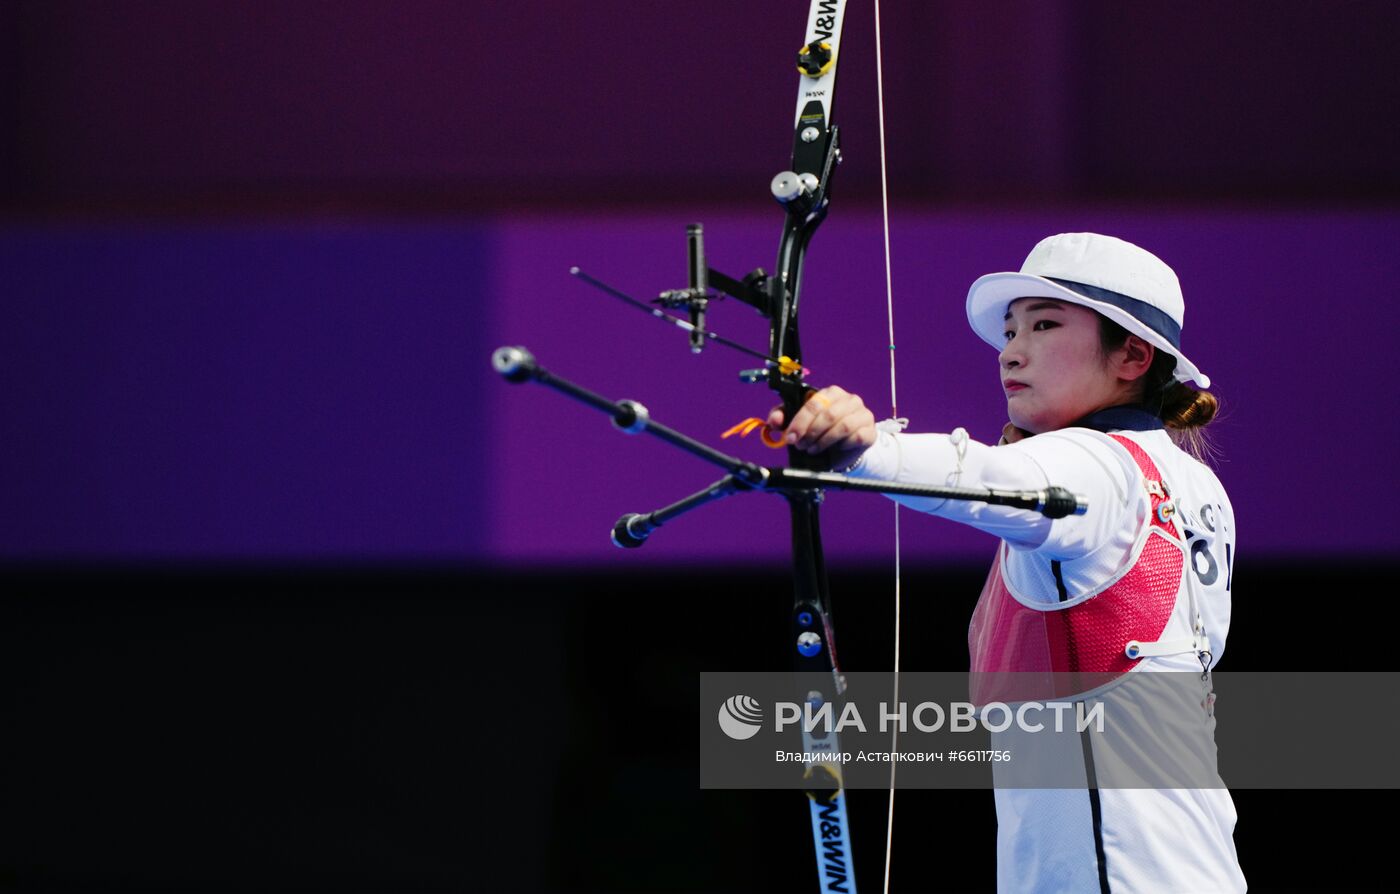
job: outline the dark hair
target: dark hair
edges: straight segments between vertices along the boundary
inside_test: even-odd
[[[1173,375],[1177,361],[1175,356],[1159,348],[1148,371],[1140,380],[1144,386],[1137,402],[1163,420],[1170,436],[1177,445],[1200,460],[1204,460],[1214,452],[1204,429],[1217,416],[1220,406],[1218,399],[1208,391],[1199,391],[1175,379]],[[1100,345],[1104,355],[1123,346],[1130,333],[1123,327],[1099,314]]]

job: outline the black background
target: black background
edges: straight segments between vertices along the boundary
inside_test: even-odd
[[[27,567],[3,571],[4,743],[0,889],[19,891],[207,890],[212,891],[813,891],[816,883],[805,801],[799,793],[699,791],[694,723],[699,672],[710,670],[785,670],[789,581],[783,570],[651,572],[624,577],[579,571],[536,574],[438,567]],[[1237,845],[1252,891],[1389,889],[1387,834],[1362,815],[1385,810],[1393,792],[1236,790]],[[1221,670],[1382,669],[1385,655],[1352,644],[1324,606],[1372,605],[1395,566],[1340,562],[1329,566],[1279,563],[1236,568],[1233,627]],[[892,886],[897,891],[992,891],[994,884],[995,815],[990,791],[910,791],[897,793]],[[965,628],[983,570],[965,567],[905,571],[903,665],[908,670],[957,670],[966,664]],[[882,569],[837,571],[832,577],[841,660],[851,670],[888,669],[892,655],[893,574]],[[855,790],[849,797],[858,882],[868,891],[882,882],[886,794]],[[1385,630],[1395,611],[1381,606],[1367,624]]]

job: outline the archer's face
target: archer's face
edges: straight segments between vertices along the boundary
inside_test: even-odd
[[[1033,297],[1013,300],[1005,319],[1005,344],[998,358],[1010,422],[1034,434],[1062,428],[1092,412],[1116,404],[1121,390],[1117,378],[1110,372],[1101,349],[1098,315],[1085,307],[1054,299]]]

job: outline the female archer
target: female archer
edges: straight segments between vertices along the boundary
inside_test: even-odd
[[[975,280],[967,297],[967,315],[974,332],[1000,350],[998,360],[1009,420],[996,447],[967,439],[965,434],[896,434],[881,430],[860,397],[833,386],[815,393],[786,426],[786,443],[813,453],[828,451],[834,469],[865,479],[1035,491],[1054,484],[1086,498],[1087,513],[1054,520],[1032,512],[965,501],[896,497],[903,504],[992,533],[1002,541],[968,630],[973,676],[1028,672],[1112,679],[1141,672],[1176,671],[1206,681],[1198,716],[1144,721],[1132,744],[1161,750],[1159,763],[1175,760],[1165,742],[1178,743],[1214,766],[1213,715],[1208,676],[1224,649],[1230,618],[1230,578],[1236,538],[1231,504],[1218,479],[1201,461],[1203,429],[1217,413],[1217,400],[1205,390],[1211,383],[1180,349],[1184,303],[1176,274],[1156,256],[1128,242],[1095,233],[1069,233],[1042,239],[1017,272],[992,273]],[[1235,807],[1224,786],[1119,787],[1092,784],[1078,788],[997,788],[999,891],[1244,891],[1234,843]],[[1093,743],[1082,746],[1086,768],[1111,757]],[[784,413],[776,407],[766,421],[772,430],[784,428]]]

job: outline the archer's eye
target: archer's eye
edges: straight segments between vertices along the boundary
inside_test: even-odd
[[[1046,319],[1043,319],[1035,322],[1033,326],[1033,330],[1038,331],[1042,331],[1058,327],[1059,323],[1055,321]]]
[[[1004,333],[1004,341],[1008,343],[1011,341],[1015,334],[1013,330],[1006,330]]]

